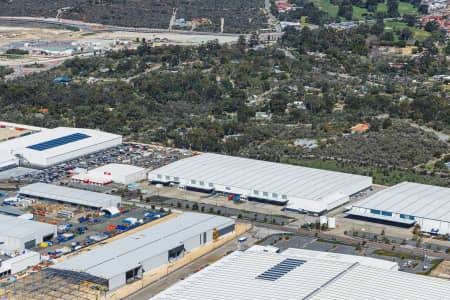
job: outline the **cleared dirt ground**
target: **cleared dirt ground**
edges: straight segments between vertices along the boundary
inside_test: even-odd
[[[430,273],[431,276],[440,278],[450,280],[450,261],[443,261],[439,266]]]
[[[31,132],[27,130],[20,131],[10,128],[0,128],[0,141],[4,139],[6,139],[12,137],[16,137],[24,133]]]

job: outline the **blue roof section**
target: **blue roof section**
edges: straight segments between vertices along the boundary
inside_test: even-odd
[[[53,82],[58,83],[72,82],[71,81],[71,79],[69,78],[62,77],[58,77],[54,79]]]
[[[280,278],[298,267],[306,262],[305,260],[302,260],[287,258],[271,268],[256,277],[256,279],[260,279],[265,280],[274,281]]]
[[[53,148],[70,143],[78,141],[84,139],[88,138],[91,136],[84,134],[80,133],[77,133],[69,135],[63,137],[51,140],[37,144],[29,146],[27,146],[27,148],[39,151],[42,151]]]

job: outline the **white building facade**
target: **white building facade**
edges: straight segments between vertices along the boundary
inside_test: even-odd
[[[450,234],[450,189],[448,188],[421,184],[407,182],[403,182],[378,192],[352,205],[349,214],[353,216],[394,223],[406,226],[411,226],[415,224],[419,224],[422,231],[438,234]]]
[[[336,172],[290,165],[222,155],[208,153],[180,160],[150,172],[148,177],[151,182],[167,184],[172,183],[189,189],[210,192],[214,191],[229,194],[237,194],[246,199],[284,206],[289,210],[304,212],[323,213],[333,209],[349,201],[350,196],[370,187],[372,183],[371,177]]]
[[[30,249],[44,241],[54,238],[57,234],[57,228],[55,225],[27,220],[16,217],[0,215],[0,249],[5,250]]]
[[[113,182],[122,184],[127,185],[136,182],[141,181],[146,179],[148,171],[147,169],[135,166],[123,164],[108,164],[92,170],[81,172],[72,176],[72,180],[81,182],[104,185]]]
[[[0,153],[8,153],[10,157],[14,157],[18,163],[19,159],[24,164],[28,164],[34,167],[43,168],[64,162],[75,158],[93,153],[122,144],[122,136],[91,129],[84,129],[61,127],[58,128],[46,130],[0,143]]]
[[[109,291],[113,291],[126,285],[130,280],[142,278],[143,275],[184,257],[184,255],[196,249],[213,242],[213,232],[217,229],[219,239],[235,231],[235,223],[233,219],[217,216],[195,213],[184,213],[184,214],[160,223],[100,247],[67,260],[52,267],[56,269],[83,272],[108,280]]]

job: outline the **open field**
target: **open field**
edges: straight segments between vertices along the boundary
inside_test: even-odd
[[[410,29],[414,34],[414,39],[415,39],[422,42],[430,36],[431,36],[431,33],[425,31],[425,30],[414,27],[410,27],[406,25],[408,24],[402,22],[386,21],[385,23],[385,27],[386,31],[398,29],[402,30],[402,29],[406,27]],[[396,34],[394,39],[398,40],[398,36]]]
[[[331,4],[330,0],[311,0],[311,2],[318,6],[322,10],[328,13],[331,17],[336,17],[338,12],[338,6]],[[417,9],[413,7],[410,3],[399,2],[399,6],[398,10],[401,15],[408,14],[412,14],[417,15]],[[365,8],[361,8],[353,5],[353,17],[356,19],[363,19],[367,15],[371,15],[374,14],[370,12]],[[384,3],[379,3],[377,7],[377,11],[387,12],[387,5]]]
[[[335,17],[337,16],[338,10],[338,6],[336,5],[331,4],[329,0],[312,0],[311,2],[315,4],[317,6],[322,10],[328,13],[330,16]]]

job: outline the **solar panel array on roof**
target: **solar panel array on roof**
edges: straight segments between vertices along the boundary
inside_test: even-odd
[[[256,277],[256,279],[260,279],[264,280],[275,281],[306,262],[305,260],[301,260],[288,258],[281,262],[264,272]]]
[[[84,139],[88,138],[91,136],[81,133],[77,133],[73,134],[62,137],[44,142],[37,144],[29,146],[27,146],[27,148],[39,151],[43,151],[52,148],[78,141]]]
[[[357,262],[361,259],[356,256],[346,262],[327,259],[309,257],[305,263],[278,280],[272,281],[255,279],[257,275],[288,258],[302,259],[298,256],[281,253],[257,252],[247,250],[233,252],[213,264],[178,282],[154,297],[150,300],[243,300],[256,299],[266,300],[270,299],[285,300],[359,300],[363,299],[390,300],[448,299],[450,292],[450,282],[446,280],[364,265]]]

